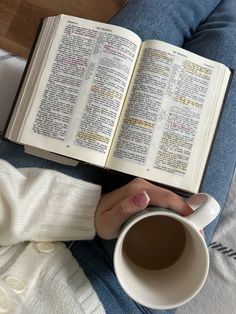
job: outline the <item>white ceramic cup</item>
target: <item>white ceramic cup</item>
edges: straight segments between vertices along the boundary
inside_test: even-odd
[[[177,307],[186,303],[192,299],[201,289],[207,277],[209,266],[209,259],[208,248],[202,235],[199,231],[206,226],[216,218],[220,211],[220,206],[214,198],[207,194],[203,193],[199,193],[194,195],[185,201],[194,209],[192,214],[186,217],[183,217],[172,211],[161,208],[149,208],[143,212],[133,216],[122,227],[117,241],[114,253],[114,264],[115,272],[119,282],[127,294],[138,303],[153,309],[169,309]],[[134,250],[143,260],[151,258],[146,249],[150,243],[141,243],[144,235],[136,237],[128,241],[137,240],[139,237],[140,244],[129,243],[128,249],[125,247],[128,237],[131,233],[132,227],[140,225],[140,222],[149,223],[151,217],[157,219],[171,220],[171,223],[178,225],[185,235],[183,247],[180,256],[170,265],[161,269],[155,269],[155,265],[150,269],[145,268],[134,260],[135,257],[130,258],[129,249]],[[167,244],[167,249],[172,245],[171,241],[176,241],[176,235],[172,233],[172,227],[169,227],[168,234],[168,242],[166,235],[162,235],[161,244],[163,244],[160,254],[164,253]],[[177,243],[170,250],[174,251]],[[151,242],[155,240],[155,232],[153,238]],[[156,241],[158,234],[157,227]],[[146,229],[154,228],[152,227]]]

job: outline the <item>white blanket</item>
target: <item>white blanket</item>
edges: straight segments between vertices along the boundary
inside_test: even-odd
[[[7,118],[13,102],[16,92],[18,86],[25,66],[25,60],[21,58],[15,56],[0,49],[0,131],[2,131],[6,122]]]

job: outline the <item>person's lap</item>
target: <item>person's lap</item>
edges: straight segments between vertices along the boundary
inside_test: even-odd
[[[126,8],[113,18],[110,22],[135,30],[143,39],[154,38],[166,41],[185,48],[204,56],[225,63],[231,67],[236,69],[236,46],[232,39],[236,37],[236,13],[235,2],[231,0],[222,2],[203,24],[202,23],[221,1],[164,1],[130,0]],[[104,241],[98,238],[92,241],[76,241],[70,249],[84,270],[98,294],[105,307],[107,313],[128,313],[149,312],[127,297],[119,285],[114,274],[112,262],[112,256],[115,241]],[[235,108],[233,103],[236,98],[236,84],[234,79],[233,81],[228,99],[224,108],[205,176],[202,185],[201,190],[209,193],[215,197],[223,208],[230,185],[236,157],[236,146],[234,142],[236,135],[236,127],[234,123],[236,116]],[[22,149],[14,144],[0,142],[0,157],[7,160],[17,167],[38,167],[55,169],[69,175],[103,185],[103,191],[109,191],[129,181],[131,177],[112,173],[102,169],[83,164],[73,168],[24,154]],[[216,222],[206,229],[206,236],[209,243],[215,228]],[[226,16],[223,24],[217,21]],[[218,46],[219,38],[222,42],[222,46]],[[231,13],[232,22],[229,17]],[[228,48],[224,47],[228,43]],[[159,311],[150,311],[156,313]]]
[[[220,2],[220,0],[210,0],[206,1],[202,0],[154,0],[128,0],[128,5],[109,21],[113,24],[128,28],[138,34],[142,40],[151,39],[159,39],[178,46],[182,46],[186,40],[190,40],[200,23],[204,21]]]

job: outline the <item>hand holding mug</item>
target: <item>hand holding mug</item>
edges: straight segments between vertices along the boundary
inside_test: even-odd
[[[112,239],[119,234],[114,253],[114,266],[117,278],[126,293],[137,302],[145,306],[156,309],[168,309],[177,307],[189,301],[200,291],[207,277],[209,266],[209,255],[205,240],[199,232],[219,214],[220,208],[216,200],[204,193],[194,195],[185,201],[174,193],[151,184],[143,179],[135,179],[130,183],[102,197],[96,212],[96,228],[99,235],[106,239]],[[156,206],[147,208],[148,205]]]
[[[156,186],[141,178],[136,178],[129,183],[113,191],[102,196],[97,209],[95,217],[95,223],[97,234],[104,239],[112,239],[117,237],[121,226],[128,219],[135,214],[144,210],[148,206],[156,206],[170,209],[183,216],[189,215],[192,211],[191,207],[181,198],[176,194],[166,189]]]

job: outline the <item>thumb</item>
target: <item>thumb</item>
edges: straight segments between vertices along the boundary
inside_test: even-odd
[[[108,211],[102,214],[106,216],[107,217],[102,217],[107,221],[106,228],[106,236],[104,235],[106,239],[110,239],[115,238],[118,234],[119,230],[123,223],[133,215],[138,212],[144,209],[148,206],[150,199],[148,195],[145,191],[140,191],[134,195],[128,197],[124,199],[119,203]]]
[[[120,203],[113,208],[114,211],[116,211],[117,216],[122,222],[122,223],[129,218],[134,214],[144,209],[148,206],[150,199],[147,193],[143,190],[144,191],[139,191],[139,192],[132,196],[128,197],[120,202]]]

